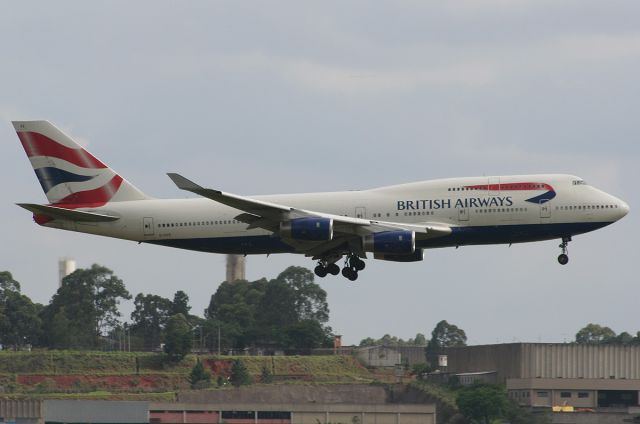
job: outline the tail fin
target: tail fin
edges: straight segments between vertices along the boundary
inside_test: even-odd
[[[14,127],[39,181],[50,203],[57,206],[69,209],[85,207],[99,207],[111,202],[150,199],[146,195],[96,158],[48,121],[13,121]]]

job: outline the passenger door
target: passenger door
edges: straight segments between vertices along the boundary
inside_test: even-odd
[[[149,217],[144,217],[143,220],[143,232],[145,236],[150,236],[154,235],[154,233],[153,218]]]
[[[551,216],[551,205],[550,205],[548,200],[541,200],[539,204],[540,208],[540,218],[549,219]]]

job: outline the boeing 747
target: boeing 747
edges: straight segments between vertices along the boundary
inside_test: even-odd
[[[181,199],[156,199],[144,193],[47,121],[15,121],[13,125],[48,200],[48,204],[18,203],[21,207],[33,213],[35,222],[41,226],[205,252],[248,255],[255,254],[290,253],[304,254],[316,261],[315,274],[321,277],[340,274],[354,282],[364,267],[369,253],[376,259],[399,262],[422,261],[424,249],[469,245],[506,244],[561,239],[559,261],[563,266],[568,263],[567,246],[573,236],[596,230],[616,222],[628,213],[629,207],[625,202],[588,184],[578,176],[558,174],[498,176],[439,179],[354,191],[252,196],[241,196],[202,186],[176,173],[167,174],[178,188],[196,194],[199,198]]]

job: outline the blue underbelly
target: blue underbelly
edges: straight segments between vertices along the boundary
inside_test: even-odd
[[[467,245],[520,243],[562,238],[592,231],[611,224],[611,222],[591,222],[583,223],[541,224],[453,227],[450,235],[433,239],[417,241],[417,247],[424,248],[433,248]],[[181,239],[150,240],[144,242],[160,245],[197,251],[214,253],[239,254],[295,253],[294,249],[277,237],[266,235],[259,236],[221,237]]]

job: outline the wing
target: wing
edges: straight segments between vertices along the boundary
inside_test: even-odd
[[[319,258],[347,249],[362,257],[366,257],[361,241],[363,236],[378,232],[400,230],[415,231],[417,239],[425,239],[445,236],[451,233],[451,228],[445,225],[437,223],[430,223],[422,225],[380,221],[348,217],[320,212],[301,209],[275,203],[267,202],[203,187],[176,173],[169,173],[168,175],[179,189],[188,191],[244,212],[235,217],[238,221],[248,223],[248,229],[255,228],[261,228],[280,235],[280,223],[296,218],[307,217],[331,218],[334,223],[334,236],[330,241],[316,242],[308,242],[282,237],[284,242],[291,245],[300,253]]]

